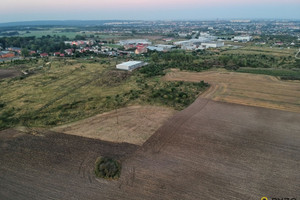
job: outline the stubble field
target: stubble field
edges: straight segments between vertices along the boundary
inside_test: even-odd
[[[171,117],[177,112],[170,108],[155,106],[144,106],[132,106],[119,109],[109,112],[101,114],[76,122],[68,124],[53,128],[54,131],[66,133],[67,134],[76,135],[89,138],[99,139],[105,141],[115,142],[120,143],[124,142],[139,145],[141,145],[161,126]]]
[[[286,81],[282,81],[273,76],[259,75],[220,71],[212,71],[197,73],[199,72],[188,72],[176,70],[173,70],[166,75],[165,79],[169,81],[188,81],[195,82],[203,80],[212,86],[201,96],[203,97],[218,101],[254,106],[276,109],[295,112],[300,112],[300,86],[299,82]]]

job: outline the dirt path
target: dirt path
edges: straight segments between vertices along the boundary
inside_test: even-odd
[[[300,52],[300,48],[296,54],[295,53],[295,58],[298,59],[300,59],[298,56]]]

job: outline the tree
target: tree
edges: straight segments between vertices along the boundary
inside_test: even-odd
[[[121,169],[121,163],[118,161],[111,158],[103,157],[98,157],[95,164],[95,173],[97,177],[108,179],[117,179],[120,177]]]
[[[75,38],[75,40],[85,40],[85,37],[81,35],[76,35]]]
[[[156,63],[157,62],[159,61],[159,58],[157,53],[155,53],[157,52],[153,53],[151,57],[152,57],[152,61]]]
[[[29,56],[29,52],[28,49],[25,48],[21,50],[21,54],[24,58],[25,57]]]

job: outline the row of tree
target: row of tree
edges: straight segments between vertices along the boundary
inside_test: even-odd
[[[11,47],[15,47],[36,51],[45,52],[49,53],[51,52],[62,51],[62,53],[64,49],[71,48],[71,45],[67,45],[63,42],[68,40],[70,39],[65,36],[44,36],[40,38],[37,38],[33,36],[31,37],[4,37],[0,38],[0,44],[1,44],[3,48]]]
[[[140,69],[140,72],[144,74],[149,77],[154,76],[161,75],[165,75],[164,70],[170,68],[177,68],[183,70],[197,71],[198,72],[209,69],[213,67],[223,67],[229,70],[236,70],[241,67],[264,68],[300,68],[299,62],[296,62],[294,58],[290,56],[288,57],[278,57],[270,55],[260,54],[251,54],[247,55],[243,54],[235,54],[221,55],[215,54],[211,55],[207,53],[200,52],[196,52],[190,53],[179,51],[170,52],[164,53],[153,52],[147,55],[150,59],[150,63],[147,67]]]

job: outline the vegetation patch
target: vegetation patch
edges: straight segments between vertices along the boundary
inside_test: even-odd
[[[95,82],[95,85],[100,86],[106,86],[110,87],[113,86],[117,86],[127,79],[131,76],[131,73],[127,71],[113,70],[108,70],[102,74],[101,78]]]
[[[118,161],[111,158],[103,157],[98,157],[95,163],[95,172],[96,176],[101,178],[108,179],[117,179],[120,177],[121,169],[121,163]]]
[[[238,72],[246,73],[259,74],[268,75],[280,77],[283,80],[300,80],[300,70],[295,70],[277,69],[271,69],[253,68],[241,68],[236,71]]]

